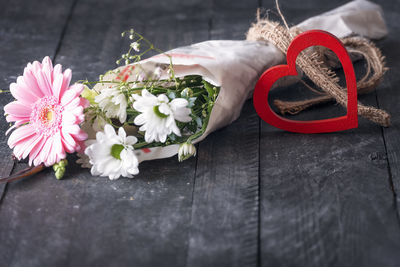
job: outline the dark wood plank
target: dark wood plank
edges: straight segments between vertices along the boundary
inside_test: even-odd
[[[47,55],[54,58],[64,28],[73,3],[73,1],[63,1],[55,3],[47,0],[38,2],[17,0],[15,1],[1,1],[0,20],[0,52],[1,56],[0,65],[0,71],[3,77],[0,83],[0,88],[4,90],[9,90],[8,85],[16,80],[17,76],[21,75],[28,61],[40,60]],[[24,241],[26,240],[23,231],[15,236],[17,224],[14,220],[15,218],[15,212],[6,216],[0,216],[0,251],[1,265],[6,266],[20,266],[22,256],[34,266],[35,262],[34,256],[26,249]],[[0,116],[0,133],[2,137],[0,143],[0,176],[4,177],[9,175],[13,168],[14,162],[11,157],[12,152],[8,147],[7,142],[7,138],[4,134],[9,126],[4,117]],[[6,189],[7,184],[0,184],[0,213],[4,215],[3,211],[8,209]],[[0,108],[3,114],[4,105],[12,100],[11,94],[1,94],[0,99]],[[19,205],[23,205],[30,199],[23,199]],[[48,5],[52,7],[52,10],[47,9]],[[22,254],[16,254],[17,251]]]
[[[259,119],[252,106],[252,102],[248,101],[239,120],[231,125],[210,135],[199,146],[199,150],[195,184],[188,259],[187,266],[257,266],[258,254],[258,182],[259,144],[258,140],[259,132]],[[213,14],[210,24],[211,28],[210,39],[245,39],[245,34],[255,14],[258,5],[258,1],[214,1]]]
[[[71,168],[64,181],[57,181],[50,170],[34,178],[10,185],[0,214],[0,218],[10,218],[2,226],[3,239],[9,244],[21,265],[60,266],[183,266],[186,261],[191,211],[193,184],[196,159],[192,159],[180,164],[175,157],[170,159],[147,162],[140,165],[140,175],[132,179],[122,179],[110,182],[107,178],[92,177],[88,170],[82,170],[70,162]],[[73,70],[73,80],[87,78],[96,79],[98,75],[115,66],[115,61],[126,48],[128,44],[120,39],[120,32],[132,27],[141,32],[163,50],[208,39],[208,16],[204,15],[208,8],[208,3],[199,0],[193,1],[188,5],[180,1],[147,1],[138,3],[128,0],[108,1],[80,0],[75,8],[56,61]],[[11,249],[3,251],[11,253]]]
[[[384,157],[385,149],[380,127],[360,118],[359,128],[341,133],[306,135],[287,133],[262,123],[260,144],[261,214],[261,266],[397,266],[400,258],[400,229],[393,202],[393,195],[390,187],[387,162]],[[334,107],[326,106],[303,113],[294,119],[313,119],[321,113],[337,116],[341,111]],[[318,9],[322,7],[327,10],[336,6],[337,2],[327,1],[309,1],[305,4],[304,12],[315,13],[314,6]],[[299,21],[297,17],[305,15],[289,7],[299,5],[298,1],[286,1],[282,4],[285,17]],[[371,94],[360,99],[365,103],[376,106],[375,94]],[[274,93],[272,97],[277,96],[282,97],[293,92],[296,86]]]
[[[400,65],[400,56],[397,49],[400,38],[400,30],[398,26],[397,19],[400,12],[400,5],[394,1],[389,1],[382,3],[385,11],[385,17],[387,21],[387,25],[390,33],[388,37],[378,43],[381,48],[383,53],[386,57],[386,59],[389,70],[386,74],[382,85],[377,90],[377,97],[379,105],[382,108],[389,111],[392,116],[392,126],[383,129],[386,147],[386,154],[377,155],[382,158],[387,156],[389,163],[391,179],[395,197],[395,205],[397,206],[398,214],[400,214],[400,159],[399,161],[400,145],[399,131],[400,127],[400,118],[398,104],[398,89],[399,77],[398,72]]]

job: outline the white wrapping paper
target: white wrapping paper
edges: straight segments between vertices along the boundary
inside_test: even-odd
[[[172,59],[176,76],[180,77],[195,74],[200,75],[209,82],[217,86],[221,86],[220,92],[212,111],[206,132],[194,142],[200,142],[212,132],[231,123],[239,117],[243,104],[251,95],[258,78],[265,70],[272,66],[283,63],[285,59],[284,55],[270,43],[246,41],[217,40],[203,42],[184,47],[177,48],[166,52]],[[302,30],[319,29],[328,31],[339,37],[345,37],[351,35],[359,35],[372,39],[384,37],[387,33],[382,10],[378,5],[362,0],[356,0],[330,11],[309,19],[296,26]],[[178,153],[179,144],[163,147],[159,147],[138,151],[139,162],[149,160],[170,157]],[[169,64],[169,58],[161,54],[140,62],[143,68],[151,70],[160,65]],[[114,80],[116,75],[106,75],[103,80]],[[103,85],[99,84],[95,88],[101,91]],[[291,18],[286,18],[289,22]]]

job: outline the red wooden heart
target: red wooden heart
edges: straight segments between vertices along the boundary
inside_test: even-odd
[[[332,132],[355,128],[358,126],[357,106],[357,90],[356,79],[352,63],[346,49],[339,39],[327,32],[319,30],[311,30],[298,35],[290,44],[287,53],[287,65],[280,65],[272,67],[265,71],[257,82],[253,96],[254,106],[259,116],[266,122],[278,128],[288,131],[302,133],[315,133]],[[285,76],[293,75],[297,75],[296,64],[296,58],[301,51],[311,46],[322,45],[332,50],[336,54],[342,65],[346,79],[348,100],[347,101],[347,115],[334,118],[320,120],[306,121],[297,121],[284,118],[275,113],[271,108],[268,102],[268,94],[273,84],[279,79]]]

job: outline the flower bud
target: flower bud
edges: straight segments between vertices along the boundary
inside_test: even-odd
[[[196,155],[196,149],[194,145],[190,143],[182,143],[179,148],[178,153],[178,158],[179,162],[181,162],[191,157]]]
[[[53,169],[55,173],[55,177],[59,180],[61,180],[62,179],[64,175],[66,170],[66,166],[68,165],[68,161],[65,159],[64,159],[53,165]]]
[[[191,88],[188,87],[186,88],[183,90],[182,89],[181,95],[182,97],[189,98],[193,96],[193,92]]]

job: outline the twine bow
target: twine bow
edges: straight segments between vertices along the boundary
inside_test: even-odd
[[[328,49],[322,47],[311,51],[305,50],[297,57],[296,64],[314,84],[322,89],[322,91],[318,91],[303,82],[309,89],[320,94],[316,98],[299,101],[287,101],[275,100],[274,103],[281,114],[296,114],[312,106],[334,100],[343,106],[347,108],[347,95],[346,88],[342,87],[338,84],[339,80],[332,68],[336,63],[334,54]],[[385,65],[385,60],[380,51],[373,43],[362,37],[347,37],[340,39],[350,53],[362,56],[365,59],[367,67],[366,74],[357,83],[358,94],[364,94],[373,91],[379,84],[388,68]],[[252,25],[247,34],[247,40],[258,41],[266,41],[272,43],[281,51],[285,54],[293,38],[301,32],[297,27],[289,28],[284,17],[281,12],[277,1],[276,0],[277,9],[286,27],[281,26],[278,22],[271,21],[267,19],[260,19],[259,9],[257,13],[257,22]],[[371,106],[367,106],[358,102],[358,114],[367,119],[382,126],[386,127],[390,126],[390,116],[386,111]]]

